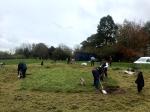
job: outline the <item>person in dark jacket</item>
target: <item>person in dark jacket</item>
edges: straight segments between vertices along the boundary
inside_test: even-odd
[[[70,64],[71,61],[71,57],[68,57],[67,60],[67,64]]]
[[[94,82],[93,80],[93,87],[94,85],[96,89],[100,89],[99,88],[100,81],[99,83],[101,75],[101,67],[96,67],[98,68],[94,68],[92,71],[93,77]]]
[[[17,69],[18,73],[18,77],[21,78],[25,78],[27,67],[25,63],[21,62],[18,64],[18,71]]]
[[[92,56],[91,59],[91,66],[94,66],[95,59],[96,58]]]
[[[105,60],[107,59],[103,60],[101,66],[100,66],[103,70],[103,78],[105,76],[107,79],[108,77],[107,73],[109,65],[107,60]]]
[[[144,86],[144,80],[143,73],[140,71],[137,76],[137,80],[136,78],[135,83],[137,84],[137,88],[139,94]]]
[[[43,60],[42,59],[41,66],[45,65],[44,64]]]

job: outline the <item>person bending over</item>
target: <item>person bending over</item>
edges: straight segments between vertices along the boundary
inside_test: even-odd
[[[18,77],[21,78],[25,78],[26,74],[27,67],[25,63],[21,62],[18,64]]]

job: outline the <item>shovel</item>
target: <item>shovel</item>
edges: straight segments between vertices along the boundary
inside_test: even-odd
[[[101,82],[99,82],[101,86],[101,90],[103,94],[107,94],[107,91],[103,89],[103,86]]]

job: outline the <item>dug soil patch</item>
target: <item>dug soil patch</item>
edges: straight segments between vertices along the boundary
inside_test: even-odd
[[[106,90],[108,94],[124,94],[126,91],[118,86],[106,86],[105,89]]]

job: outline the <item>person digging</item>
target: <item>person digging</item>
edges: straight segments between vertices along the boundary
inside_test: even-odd
[[[93,80],[93,85],[96,89],[96,91],[99,91],[100,89],[100,85],[101,87],[101,89],[103,94],[107,94],[107,93],[103,88],[102,83],[101,85],[100,79],[101,71],[100,73],[101,69],[99,66],[98,68],[94,68],[92,71],[93,77],[94,82]]]

